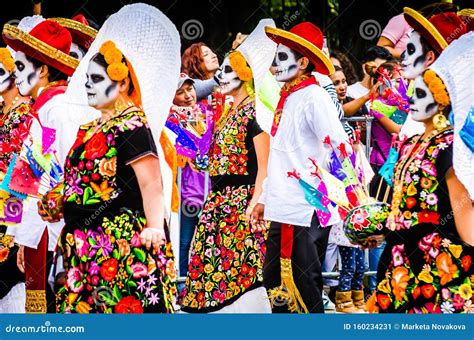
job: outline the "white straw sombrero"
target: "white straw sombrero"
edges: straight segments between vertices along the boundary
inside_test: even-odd
[[[464,125],[471,110],[474,110],[474,86],[472,86],[472,79],[474,79],[474,32],[470,32],[465,34],[461,37],[450,44],[443,52],[440,56],[429,68],[435,72],[443,81],[446,86],[450,98],[454,120],[453,164],[455,173],[458,178],[468,191],[472,200],[474,200],[474,154],[460,136],[460,131]]]

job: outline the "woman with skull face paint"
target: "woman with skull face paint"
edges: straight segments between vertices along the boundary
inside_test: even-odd
[[[139,84],[131,64],[111,40],[101,44],[99,52],[92,57],[88,65],[86,86],[88,104],[101,112],[101,117],[80,127],[74,144],[68,154],[65,164],[64,212],[65,224],[59,242],[59,248],[64,257],[65,281],[57,294],[57,310],[61,312],[137,313],[152,312],[166,313],[173,312],[173,302],[176,291],[175,281],[176,275],[168,231],[165,225],[163,186],[161,180],[160,162],[157,156],[158,152],[145,115],[142,110]],[[103,286],[111,286],[116,304],[97,303],[97,291]],[[80,277],[85,277],[92,289],[84,289]],[[90,237],[96,240],[90,244]],[[71,301],[71,295],[78,296]],[[72,239],[81,240],[74,243]]]
[[[472,227],[474,208],[467,188],[472,190],[472,181],[465,186],[453,171],[453,167],[466,173],[465,160],[460,161],[461,169],[457,168],[457,157],[453,150],[459,142],[446,118],[451,109],[456,114],[472,108],[472,98],[467,99],[468,83],[474,72],[467,70],[473,61],[473,34],[468,41],[450,50],[450,55],[442,56],[414,82],[414,95],[410,102],[413,119],[424,124],[426,132],[408,139],[400,148],[400,157],[394,169],[392,205],[387,220],[387,228],[393,231],[386,236],[387,243],[378,268],[378,283],[376,292],[368,301],[369,311],[384,313],[472,313],[474,304],[472,276],[474,272],[472,261],[474,255]]]
[[[19,154],[24,140],[28,134],[31,124],[30,105],[29,98],[20,96],[14,82],[13,75],[15,67],[14,60],[8,48],[0,48],[0,96],[4,99],[0,107],[1,111],[0,124],[0,182],[4,177],[13,156]],[[0,189],[0,276],[3,282],[0,289],[0,313],[25,313],[25,294],[24,275],[16,264],[18,246],[14,241],[14,237],[6,233],[6,225],[16,225],[21,222],[22,214],[22,201],[9,193]]]
[[[273,20],[263,19],[256,28],[239,47],[224,59],[219,76],[219,80],[222,93],[233,97],[233,104],[229,111],[223,113],[216,126],[209,154],[209,173],[212,185],[212,190],[206,199],[191,251],[182,310],[187,312],[252,313],[269,313],[271,309],[262,280],[263,263],[265,252],[266,224],[263,220],[263,214],[258,214],[258,202],[266,174],[269,145],[269,136],[261,128],[258,122],[254,86],[255,82],[266,74],[271,64],[276,45],[265,36],[264,25],[274,25]]]

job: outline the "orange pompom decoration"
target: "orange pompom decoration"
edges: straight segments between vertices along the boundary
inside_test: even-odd
[[[433,95],[433,97],[437,104],[441,105],[445,107],[450,104],[450,98],[445,85],[442,80],[434,71],[429,69],[425,71],[423,75],[423,79],[426,84]]]
[[[105,55],[106,52],[111,49],[115,49],[116,47],[115,43],[109,40],[109,41],[104,42],[100,48],[99,51],[100,54]]]
[[[11,74],[15,69],[15,64],[10,52],[7,48],[0,48],[0,63],[3,64],[4,68],[8,71],[7,72]]]
[[[239,50],[232,52],[229,55],[229,61],[230,65],[235,72],[241,81],[248,81],[252,80],[253,74],[251,69],[248,65],[247,62]]]
[[[104,55],[104,58],[107,63],[107,64],[120,63],[122,60],[123,56],[121,52],[121,51],[116,48],[112,48],[108,50],[107,50]]]
[[[115,63],[111,64],[107,67],[107,73],[112,81],[121,81],[127,77],[128,75],[128,69],[126,65],[120,62],[119,63]]]

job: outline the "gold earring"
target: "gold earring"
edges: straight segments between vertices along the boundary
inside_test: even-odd
[[[444,114],[440,112],[439,112],[435,115],[434,115],[432,120],[434,128],[437,130],[442,130],[449,126],[449,122],[446,118]]]

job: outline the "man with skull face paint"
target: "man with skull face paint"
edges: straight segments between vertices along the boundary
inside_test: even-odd
[[[457,39],[468,31],[468,26],[466,25],[467,17],[461,17],[453,12],[440,13],[427,18],[418,12],[410,8],[406,7],[404,10],[404,16],[409,25],[414,29],[410,34],[406,49],[402,55],[404,67],[404,76],[408,79],[413,80],[418,76],[437,59],[442,52],[449,44]],[[413,120],[409,113],[406,120],[399,133],[408,137],[422,132],[424,128],[423,125]]]
[[[73,136],[78,125],[76,121],[80,117],[69,117],[67,108],[62,101],[62,95],[65,91],[67,83],[65,79],[72,74],[79,62],[69,55],[70,48],[72,41],[70,33],[64,28],[52,20],[45,20],[38,16],[31,18],[27,17],[21,21],[40,21],[29,32],[21,30],[22,22],[17,27],[6,24],[3,29],[3,40],[16,51],[15,62],[16,66],[15,77],[16,84],[21,95],[29,95],[35,100],[32,107],[34,119],[30,131],[30,136],[25,144],[41,143],[43,139],[44,127],[53,129],[52,146],[61,165],[63,164],[67,151],[73,143]],[[22,246],[18,253],[18,266],[25,271],[26,278],[29,283],[27,288],[26,312],[37,313],[54,312],[54,296],[47,282],[47,275],[51,267],[52,257],[62,224],[42,221],[36,210],[34,202],[24,213],[21,225],[13,231],[18,242]]]
[[[326,136],[330,136],[335,145],[346,142],[348,138],[338,117],[338,112],[328,93],[318,85],[311,73],[314,69],[323,74],[330,74],[334,72],[334,68],[328,58],[321,50],[323,46],[323,35],[318,27],[308,22],[304,22],[293,27],[289,32],[279,29],[266,27],[267,36],[279,44],[277,50],[274,63],[276,80],[285,82],[275,114],[272,130],[273,139],[271,145],[267,180],[261,202],[265,207],[265,219],[272,221],[267,242],[267,253],[264,268],[264,283],[272,300],[274,312],[300,312],[323,313],[324,309],[321,295],[322,285],[321,263],[326,249],[330,228],[321,228],[313,208],[307,202],[297,181],[286,176],[287,172],[293,170],[302,171],[310,165],[309,157],[317,161],[319,165],[326,168],[328,152],[323,143]],[[286,300],[286,304],[278,303],[280,299]],[[339,222],[334,219],[329,224]]]
[[[474,241],[472,225],[474,218],[472,169],[473,159],[472,150],[468,142],[460,137],[465,122],[472,122],[473,103],[470,82],[473,76],[472,65],[474,57],[474,33],[468,33],[445,49],[437,60],[414,81],[414,94],[410,102],[413,119],[424,124],[425,132],[410,138],[399,148],[400,157],[395,167],[393,177],[394,189],[391,208],[386,227],[395,232],[388,233],[385,238],[387,242],[377,273],[377,290],[367,303],[371,312],[390,313],[474,313],[473,280],[474,268],[471,263],[474,256]],[[447,117],[450,112],[454,114],[455,130],[450,126]]]
[[[27,137],[31,124],[30,105],[29,98],[20,96],[14,82],[13,75],[15,67],[14,60],[8,48],[0,48],[0,94],[4,102],[0,106],[1,111],[0,126],[0,184],[5,175],[13,157],[20,153],[24,139]],[[18,246],[11,235],[6,234],[7,225],[16,225],[21,222],[22,214],[22,201],[9,193],[0,189],[0,275],[3,283],[0,287],[0,313],[25,313],[25,294],[24,275],[16,265],[16,257]]]

